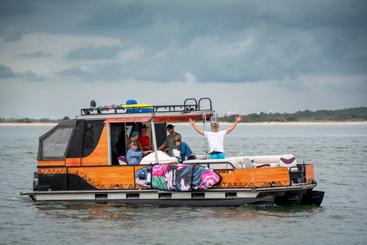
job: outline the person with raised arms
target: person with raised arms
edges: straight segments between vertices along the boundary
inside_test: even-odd
[[[238,115],[233,123],[228,129],[219,131],[219,123],[217,122],[212,123],[212,131],[210,132],[204,131],[196,126],[195,121],[190,118],[189,121],[193,128],[200,134],[204,136],[208,142],[209,148],[209,158],[212,159],[223,159],[225,158],[224,151],[224,136],[227,135],[232,132],[232,131],[237,125],[241,120],[241,116],[239,115]]]

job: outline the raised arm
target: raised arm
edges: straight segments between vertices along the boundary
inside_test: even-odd
[[[200,134],[204,136],[204,131],[196,126],[195,123],[195,121],[190,118],[189,121],[191,125],[195,130],[196,131]]]
[[[235,121],[230,127],[226,129],[226,133],[227,135],[232,132],[232,131],[237,125],[241,120],[241,116],[239,115],[238,115],[235,120]]]

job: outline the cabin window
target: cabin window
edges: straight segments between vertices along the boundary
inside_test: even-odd
[[[157,147],[161,146],[165,141],[167,137],[167,134],[166,123],[155,123],[155,129],[156,135]]]
[[[83,120],[77,120],[71,139],[66,155],[67,158],[78,158],[82,157],[83,151],[83,143],[84,131],[84,127],[85,121]]]
[[[42,146],[42,156],[45,158],[60,158],[64,157],[65,153],[73,128],[71,127],[60,127],[55,130],[52,134],[43,139]]]
[[[84,133],[84,142],[83,153],[83,157],[87,156],[92,153],[95,148],[96,147],[101,135],[103,129],[104,123],[102,120],[97,120],[95,121],[87,121],[85,122]]]

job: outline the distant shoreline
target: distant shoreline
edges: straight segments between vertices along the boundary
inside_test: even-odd
[[[241,122],[238,124],[243,125],[340,125],[344,124],[353,125],[367,125],[367,121],[322,121],[316,122],[312,121],[308,121],[288,122],[279,122],[273,121],[275,122]],[[234,122],[218,122],[222,125],[230,125]],[[182,125],[189,124],[190,123],[176,123],[177,125],[184,124]],[[202,122],[197,122],[197,126],[198,125],[202,124]]]
[[[367,125],[367,121],[322,121],[318,122],[312,121],[287,122],[277,122],[273,121],[275,122],[242,122],[238,124],[243,125],[344,125]],[[36,122],[38,123],[0,123],[0,126],[54,126],[58,124],[56,123],[42,123]],[[174,124],[178,125],[189,125],[189,123],[184,122],[180,122]],[[233,123],[229,122],[220,122],[220,124],[225,125],[229,125]],[[202,122],[197,122],[198,125],[202,124]]]

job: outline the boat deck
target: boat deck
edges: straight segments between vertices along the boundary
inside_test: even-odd
[[[276,198],[284,196],[288,193],[293,193],[301,196],[308,191],[311,191],[317,185],[315,184],[301,184],[285,187],[251,188],[211,189],[203,191],[179,192],[173,192],[147,189],[141,190],[96,190],[74,191],[38,191],[21,193],[19,194],[29,196],[36,201],[78,201],[101,202],[115,202],[127,204],[145,204],[168,205],[183,205],[218,206],[256,204],[273,204]]]

